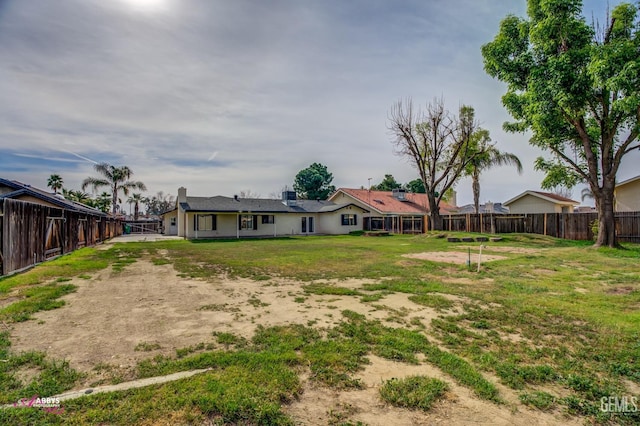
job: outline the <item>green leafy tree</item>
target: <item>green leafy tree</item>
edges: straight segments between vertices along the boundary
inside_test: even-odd
[[[128,198],[127,202],[134,205],[134,220],[138,221],[139,215],[139,209],[140,203],[144,202],[145,198],[142,194],[138,193],[134,193]]]
[[[519,159],[515,154],[503,152],[497,149],[490,139],[489,132],[485,129],[478,129],[474,134],[472,138],[472,146],[475,154],[470,161],[467,168],[467,174],[472,178],[472,188],[475,212],[479,213],[480,187],[480,177],[481,173],[493,167],[497,166],[512,165],[516,167],[519,173],[522,173],[522,165]]]
[[[406,189],[413,193],[426,193],[426,190],[423,182],[420,178],[412,180],[405,185]]]
[[[310,166],[302,170],[296,175],[294,183],[294,189],[300,198],[307,199],[315,199],[326,200],[330,194],[335,191],[335,186],[331,185],[334,176],[328,172],[327,167],[319,163],[314,163]]]
[[[471,137],[478,128],[475,118],[475,112],[472,107],[463,105],[460,109],[458,116],[453,116],[445,109],[443,100],[437,100],[428,104],[424,112],[415,111],[411,100],[397,102],[392,108],[389,115],[389,129],[393,136],[397,154],[408,158],[418,171],[425,188],[429,205],[430,225],[431,229],[442,229],[443,223],[439,210],[439,206],[446,192],[452,188],[465,171],[474,154],[471,148]]]
[[[504,19],[494,40],[482,47],[485,69],[488,74],[508,84],[507,92],[501,100],[516,122],[504,124],[507,131],[522,132],[529,130],[533,133],[530,143],[550,152],[567,171],[566,175],[576,174],[588,185],[594,197],[598,212],[598,233],[595,246],[617,247],[614,211],[614,192],[618,170],[624,156],[639,148],[640,115],[640,45],[638,15],[638,6],[623,2],[614,8],[604,30],[600,32],[588,25],[581,15],[582,2],[578,0],[528,0],[528,20],[509,15]]]
[[[378,184],[371,187],[372,190],[385,191],[392,191],[393,189],[397,189],[402,187],[402,185],[396,181],[392,174],[385,174],[384,179]]]
[[[54,194],[57,194],[59,189],[60,191],[63,187],[63,180],[61,176],[57,174],[51,174],[47,181],[47,186],[51,188],[54,192]]]
[[[115,216],[117,212],[118,202],[118,193],[123,191],[124,195],[128,195],[130,190],[137,189],[145,191],[146,187],[142,182],[129,180],[133,174],[130,168],[126,166],[117,167],[106,163],[101,163],[94,166],[95,171],[99,173],[102,177],[88,177],[83,181],[82,186],[83,191],[90,185],[94,191],[100,187],[106,186],[111,189],[112,199],[112,212]]]

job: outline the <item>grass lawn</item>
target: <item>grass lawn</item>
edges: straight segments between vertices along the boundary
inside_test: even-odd
[[[396,310],[397,323],[372,319],[351,310],[335,311],[341,322],[330,329],[309,323],[258,328],[251,340],[224,331],[216,334],[218,345],[183,348],[173,356],[151,356],[137,364],[137,378],[147,377],[212,366],[213,371],[167,384],[91,396],[65,402],[63,414],[33,409],[0,409],[0,424],[115,424],[154,423],[201,424],[207,419],[217,424],[295,424],[284,408],[303,393],[302,375],[321,386],[344,390],[364,388],[354,374],[363,369],[371,355],[408,364],[428,363],[442,372],[444,379],[416,376],[390,380],[381,385],[380,401],[409,409],[429,411],[451,392],[451,385],[467,388],[474,397],[498,406],[529,408],[598,424],[640,424],[640,412],[614,413],[602,410],[602,398],[639,397],[640,381],[640,245],[628,245],[625,250],[592,249],[588,242],[567,241],[531,235],[505,235],[499,243],[486,243],[485,253],[505,256],[503,260],[484,263],[478,273],[475,266],[408,258],[401,255],[428,252],[466,251],[471,244],[475,253],[479,243],[450,243],[431,234],[420,236],[395,236],[375,238],[358,236],[312,237],[230,241],[175,241],[117,244],[107,250],[83,249],[0,281],[0,404],[12,403],[34,395],[49,396],[72,388],[82,376],[64,360],[51,359],[41,352],[18,352],[11,349],[10,329],[16,322],[33,321],[34,312],[64,307],[61,297],[77,289],[68,280],[86,278],[108,266],[117,274],[142,257],[158,265],[171,264],[182,278],[207,281],[222,274],[264,282],[281,279],[299,280],[301,293],[292,296],[302,306],[311,295],[359,298],[374,309],[383,309],[386,296],[406,293],[411,301],[441,314],[427,322],[403,321],[402,312]],[[369,280],[358,288],[341,286],[339,281],[362,277]],[[154,343],[144,343],[135,350],[142,352],[155,350]],[[517,395],[517,402],[510,402],[500,387]],[[330,424],[356,424],[342,417]],[[460,310],[451,309],[457,299],[463,302]],[[262,305],[258,297],[249,303],[257,307]],[[24,370],[35,372],[25,379]]]

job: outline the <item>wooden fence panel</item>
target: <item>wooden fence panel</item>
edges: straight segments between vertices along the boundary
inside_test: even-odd
[[[503,215],[481,214],[448,215],[443,217],[444,223],[444,230],[454,232],[474,232],[491,234],[514,233],[532,233],[573,240],[592,240],[594,237],[592,229],[592,223],[597,220],[597,213],[542,213],[538,214],[507,214]],[[640,242],[640,212],[617,212],[616,217],[616,233],[621,242]]]
[[[0,274],[5,275],[28,267],[32,265],[85,246],[91,246],[121,234],[122,226],[118,220],[91,214],[57,208],[39,204],[9,199],[0,200]]]

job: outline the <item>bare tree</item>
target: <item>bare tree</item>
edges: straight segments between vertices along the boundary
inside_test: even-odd
[[[411,99],[397,101],[390,111],[388,128],[394,138],[393,142],[396,148],[396,154],[407,158],[417,170],[426,190],[429,206],[431,229],[442,229],[443,225],[438,207],[446,191],[452,187],[464,172],[474,153],[470,146],[471,137],[478,128],[473,107],[462,105],[458,116],[452,116],[445,108],[443,99],[436,99],[427,105],[425,111],[415,110]]]
[[[260,194],[252,191],[253,190],[247,189],[246,190],[242,190],[240,191],[238,196],[239,198],[248,199],[255,199],[260,198]]]

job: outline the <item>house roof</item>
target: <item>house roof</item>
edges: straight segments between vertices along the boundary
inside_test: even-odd
[[[180,209],[185,211],[198,212],[232,212],[237,213],[241,212],[252,213],[306,213],[329,212],[335,211],[354,204],[349,203],[345,204],[338,204],[325,200],[296,200],[294,205],[288,206],[278,199],[258,199],[234,198],[221,196],[205,197],[199,197],[187,196],[185,202],[179,203]]]
[[[554,204],[565,205],[579,205],[579,202],[559,195],[552,193],[528,190],[515,197],[501,204],[507,206],[528,195],[533,196]]]
[[[617,184],[616,183],[616,188],[617,188],[624,185],[640,180],[640,174],[639,176],[633,177],[629,179],[623,181]]]
[[[15,199],[22,195],[27,195],[56,206],[69,210],[100,216],[107,216],[106,214],[99,210],[74,201],[68,200],[64,198],[59,194],[57,195],[53,193],[42,190],[20,182],[0,178],[0,186],[5,186],[13,191],[0,194],[0,198]]]
[[[429,204],[426,194],[412,193],[404,193],[406,201],[402,201],[393,196],[393,192],[389,191],[372,191],[365,189],[360,189],[340,188],[331,196],[330,200],[334,198],[339,193],[343,193],[370,207],[372,210],[382,214],[418,214],[423,215],[429,212]],[[445,214],[454,213],[456,208],[442,201],[440,204],[440,213]]]

